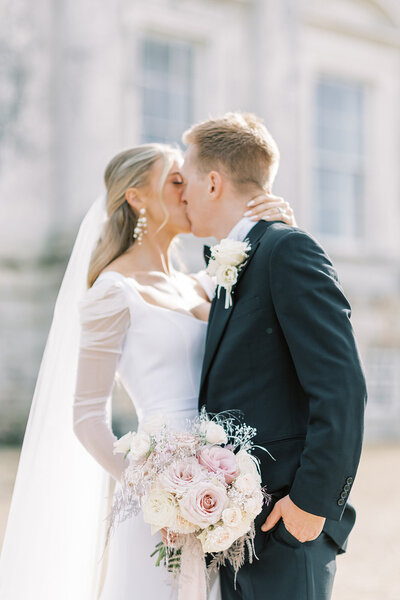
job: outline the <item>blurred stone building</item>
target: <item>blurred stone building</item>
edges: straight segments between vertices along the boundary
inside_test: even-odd
[[[369,439],[400,437],[400,72],[400,4],[395,0],[165,0],[68,1],[64,0],[1,0],[0,7],[0,192],[1,196],[0,285],[0,440],[9,441],[21,439],[59,284],[81,217],[102,188],[103,169],[111,156],[122,148],[146,141],[179,142],[182,130],[191,122],[234,109],[253,111],[264,118],[281,149],[281,166],[273,191],[291,201],[300,223],[320,240],[334,261],[353,308],[353,321],[369,381],[367,432]],[[190,268],[201,267],[200,241],[185,238],[183,250]]]

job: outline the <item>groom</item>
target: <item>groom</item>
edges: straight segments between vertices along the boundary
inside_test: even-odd
[[[262,480],[273,500],[256,519],[255,549],[259,560],[248,562],[239,570],[235,590],[231,566],[221,568],[222,600],[328,600],[331,596],[337,554],[346,550],[348,536],[355,522],[355,511],[348,499],[360,458],[366,397],[365,380],[350,321],[350,308],[329,258],[315,239],[305,232],[276,221],[255,223],[242,215],[249,198],[264,190],[270,191],[279,164],[279,152],[275,142],[259,118],[251,114],[229,113],[223,117],[194,125],[182,137],[188,146],[182,171],[185,185],[183,196],[194,235],[249,241],[250,250],[232,291],[233,306],[225,307],[225,290],[212,301],[198,408],[204,405],[210,413],[236,408],[243,412],[245,422],[257,429],[256,443],[265,447],[276,459],[259,450]]]

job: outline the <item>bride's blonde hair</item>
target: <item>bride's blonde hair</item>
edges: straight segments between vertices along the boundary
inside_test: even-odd
[[[107,191],[106,202],[106,208],[108,217],[97,245],[92,254],[88,272],[87,283],[90,288],[102,270],[114,260],[125,252],[134,242],[133,233],[137,223],[138,215],[131,207],[125,199],[125,193],[128,188],[133,187],[139,188],[148,184],[155,164],[158,159],[163,159],[164,165],[159,184],[159,199],[165,214],[165,219],[160,228],[164,226],[169,217],[162,196],[162,192],[165,181],[174,161],[183,157],[180,149],[164,144],[152,143],[142,145],[120,152],[108,163],[104,175],[104,179]]]

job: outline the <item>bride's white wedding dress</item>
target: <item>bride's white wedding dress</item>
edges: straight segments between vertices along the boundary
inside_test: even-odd
[[[132,400],[140,423],[154,413],[163,413],[171,425],[183,428],[189,419],[196,415],[202,362],[204,354],[207,323],[187,314],[148,303],[138,290],[136,281],[115,271],[106,271],[101,274],[80,303],[81,338],[74,406],[74,431],[82,443],[97,461],[117,480],[116,491],[120,485],[118,481],[126,464],[122,454],[113,455],[113,443],[116,439],[107,416],[106,406],[110,399],[116,372]],[[109,543],[105,580],[99,600],[167,600],[177,598],[177,590],[171,586],[171,575],[162,567],[156,567],[150,555],[161,538],[160,532],[151,536],[150,527],[139,514],[117,525]],[[215,578],[208,600],[220,600],[219,578]],[[207,276],[198,279],[211,297],[213,291],[211,282]],[[179,273],[182,289],[187,288],[187,278]]]

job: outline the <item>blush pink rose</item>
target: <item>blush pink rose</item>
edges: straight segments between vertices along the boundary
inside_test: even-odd
[[[182,494],[187,490],[189,486],[193,485],[205,479],[206,471],[198,462],[195,458],[190,458],[188,459],[175,461],[160,475],[160,480],[164,488],[171,492],[178,494]]]
[[[223,474],[226,484],[230,484],[238,476],[239,471],[235,454],[230,450],[217,445],[213,446],[205,446],[198,452],[197,456],[199,463],[205,467],[211,472]]]
[[[207,527],[215,523],[220,520],[223,511],[226,507],[228,503],[225,487],[221,484],[209,482],[201,482],[188,489],[187,493],[179,500],[179,504],[183,517],[189,521],[201,527]]]

